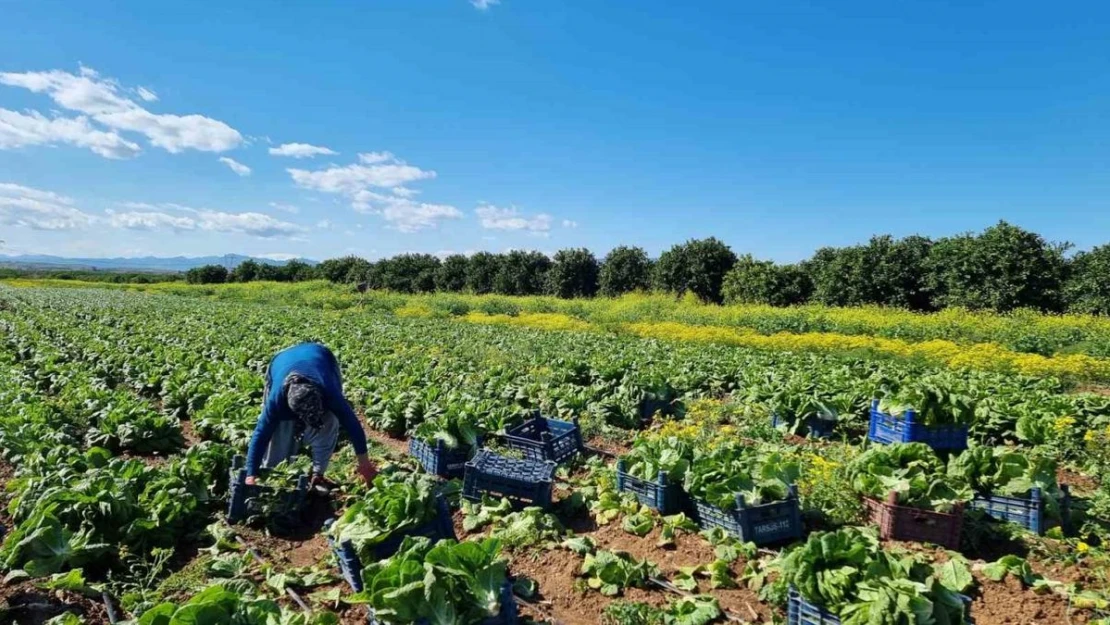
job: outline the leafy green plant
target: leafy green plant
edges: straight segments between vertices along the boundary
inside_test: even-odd
[[[747,505],[756,505],[784,500],[789,497],[791,486],[797,481],[801,471],[800,464],[781,451],[774,449],[756,449],[738,444],[726,444],[697,456],[687,475],[686,488],[691,496],[726,510],[735,509],[737,505],[736,496],[742,496]]]
[[[901,418],[907,410],[914,410],[917,414],[917,421],[927,426],[948,425],[969,425],[975,420],[975,406],[971,397],[958,391],[956,386],[950,383],[948,376],[943,375],[920,378],[903,382],[895,391],[886,393],[880,401],[880,411]]]
[[[872,447],[855,459],[848,468],[855,492],[884,502],[890,492],[895,492],[900,505],[942,512],[951,511],[958,503],[971,500],[971,492],[962,478],[954,478],[945,472],[943,463],[931,448],[922,443],[901,443]]]
[[[658,566],[646,561],[638,561],[626,552],[615,551],[598,551],[595,553],[587,554],[581,569],[582,575],[586,577],[588,586],[608,596],[618,596],[624,588],[645,586],[648,578],[659,574]]]
[[[435,519],[438,513],[436,502],[436,481],[428,475],[395,473],[389,475],[383,474],[375,478],[374,487],[349,507],[335,522],[329,530],[329,535],[339,543],[350,541],[363,560],[373,559],[373,548],[377,545],[400,532],[420,527]]]
[[[685,479],[686,473],[694,457],[694,447],[689,441],[675,437],[641,437],[636,440],[631,451],[623,459],[625,472],[632,476],[645,481],[654,483],[660,471],[666,471],[669,479],[674,483],[680,483]]]
[[[1046,505],[1046,512],[1050,518],[1059,520],[1061,516],[1060,504],[1063,496],[1056,479],[1057,467],[1055,462],[1041,454],[1036,454],[1003,447],[974,446],[948,461],[948,474],[970,485],[973,490],[980,494],[1026,497],[1032,488],[1039,488]]]

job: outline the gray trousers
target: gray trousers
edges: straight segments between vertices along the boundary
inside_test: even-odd
[[[328,412],[320,428],[307,428],[299,438],[296,434],[296,422],[291,420],[278,422],[262,462],[262,467],[269,469],[297,454],[302,444],[309,447],[312,459],[314,475],[323,476],[328,467],[336,446],[339,430],[338,420],[333,413]]]

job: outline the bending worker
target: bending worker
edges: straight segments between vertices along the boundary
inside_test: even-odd
[[[311,486],[330,488],[332,484],[323,478],[335,449],[340,425],[347,434],[357,455],[357,473],[370,485],[378,469],[368,458],[366,436],[359,421],[343,393],[340,369],[336,358],[327,347],[316,343],[303,343],[281,351],[272,359],[267,370],[262,411],[249,445],[246,462],[247,484],[254,484],[260,467],[271,468],[297,454],[302,443],[310,447],[312,460]]]

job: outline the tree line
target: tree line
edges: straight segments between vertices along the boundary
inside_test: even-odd
[[[709,303],[751,303],[781,306],[814,303],[836,306],[879,305],[929,312],[952,306],[1002,312],[1025,308],[1049,312],[1110,313],[1110,244],[1068,256],[1069,244],[1051,243],[1039,235],[1002,221],[984,231],[942,238],[874,236],[866,244],[821,248],[805,261],[788,265],[738,254],[714,237],[678,243],[653,260],[641,247],[620,246],[601,259],[585,248],[562,249],[550,257],[534,250],[439,257],[427,254],[404,254],[372,262],[354,255],[324,261],[314,266],[296,260],[277,267],[248,260],[231,271],[219,266],[198,267],[186,273],[189,283],[245,282],[255,280],[295,281],[320,279],[406,293],[451,292],[510,295],[552,295],[563,298],[613,296],[631,292],[652,290],[680,295],[690,293]]]

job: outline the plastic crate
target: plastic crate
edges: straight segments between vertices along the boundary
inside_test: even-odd
[[[481,449],[466,466],[463,489],[463,496],[471,500],[480,501],[483,494],[509,499],[517,507],[532,505],[544,508],[550,507],[551,502],[553,479],[556,463],[552,461],[542,462],[504,457],[486,449]]]
[[[259,511],[257,500],[263,494],[273,495],[275,489],[267,486],[246,484],[246,473],[243,456],[235,456],[232,461],[232,466],[230,471],[229,498],[227,517],[228,522],[234,524],[242,521]],[[308,490],[308,476],[303,474],[298,477],[296,487],[292,489],[282,489],[277,492],[278,503],[273,520],[286,525],[296,525],[307,498]]]
[[[808,602],[795,588],[791,587],[788,594],[787,611],[787,625],[840,625],[841,622],[839,618],[822,607]]]
[[[449,479],[462,477],[465,471],[465,466],[476,448],[470,446],[454,448],[448,448],[442,440],[437,439],[433,444],[420,439],[412,438],[409,442],[408,453],[418,459],[424,470],[430,474]]]
[[[808,602],[794,587],[790,587],[788,595],[786,625],[842,625],[839,617],[833,614],[821,606]],[[959,595],[965,606],[965,624],[973,625],[974,621],[970,617],[971,598],[964,595]]]
[[[373,554],[376,559],[380,560],[389,558],[399,550],[406,537],[421,537],[428,538],[435,542],[446,539],[456,540],[450,509],[443,495],[437,495],[436,500],[437,515],[434,519],[419,527],[398,531],[373,547]],[[329,543],[339,562],[341,572],[354,591],[360,592],[362,588],[362,561],[350,540],[337,545],[329,536]],[[332,520],[326,525],[330,527]]]
[[[974,509],[984,510],[989,516],[1000,521],[1013,523],[1042,536],[1049,527],[1045,514],[1046,505],[1040,488],[1033,488],[1026,497],[976,494],[970,505]],[[1066,529],[1070,520],[1070,489],[1065,485],[1060,487],[1062,495],[1060,506],[1062,524]]]
[[[871,522],[879,526],[881,539],[898,540],[936,544],[949,549],[958,551],[964,516],[962,503],[953,513],[944,513],[897,505],[895,493],[891,493],[885,503],[868,497],[864,501],[869,513]]]
[[[804,534],[796,486],[791,486],[788,499],[754,506],[748,506],[741,495],[736,496],[736,508],[732,510],[725,510],[700,499],[693,499],[695,519],[703,529],[718,527],[722,528],[743,542],[752,542],[758,545],[764,545],[799,538]]]
[[[816,438],[827,439],[832,437],[836,422],[824,419],[814,416],[806,417],[805,424],[806,432]],[[780,424],[785,425],[787,420],[780,418],[778,414],[772,414],[772,427],[779,428]]]
[[[584,448],[577,417],[571,423],[535,415],[520,425],[510,428],[506,432],[505,440],[510,448],[520,451],[528,459],[536,461],[551,461],[562,463],[575,455]]]
[[[497,616],[484,619],[477,625],[516,625],[520,622],[518,609],[516,603],[512,590],[512,584],[508,582],[502,586],[501,593],[501,609]],[[371,625],[391,625],[386,621],[377,619],[373,609],[369,609],[368,623]],[[429,625],[428,621],[424,619],[420,619],[413,624],[416,625]]]
[[[918,442],[924,443],[939,451],[960,451],[968,448],[968,425],[952,425],[926,426],[916,422],[917,414],[912,410],[907,410],[902,417],[896,417],[879,411],[879,400],[872,400],[870,415],[869,440],[885,444]]]
[[[685,491],[680,484],[671,482],[666,471],[660,471],[655,482],[646,481],[628,474],[624,471],[625,465],[624,460],[618,460],[616,473],[618,491],[632,493],[640,503],[649,507],[664,515],[675,514],[687,510],[687,505]]]

